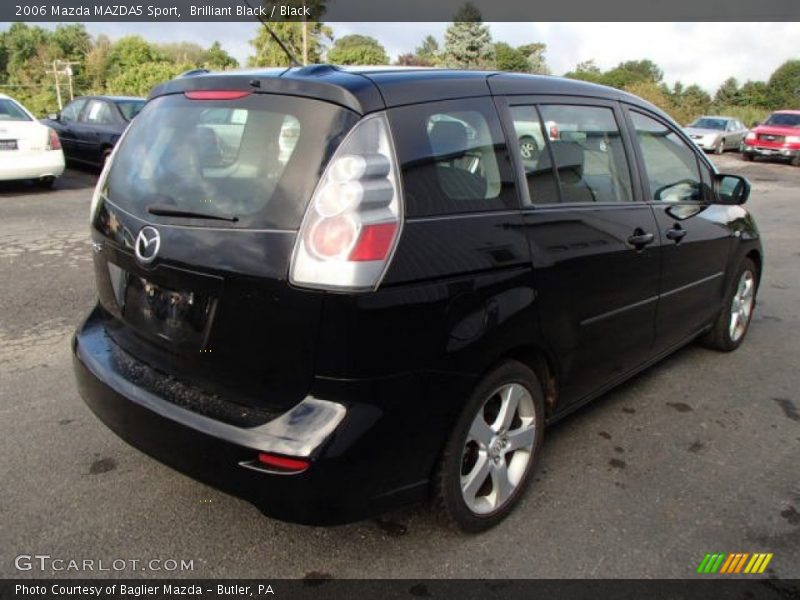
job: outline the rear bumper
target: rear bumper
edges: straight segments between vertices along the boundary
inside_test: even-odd
[[[321,525],[349,522],[425,498],[431,461],[418,459],[418,451],[436,458],[435,450],[443,441],[448,427],[435,428],[435,433],[404,456],[397,452],[396,440],[403,437],[404,422],[374,405],[354,402],[345,407],[343,402],[304,401],[282,417],[256,428],[235,427],[178,407],[139,388],[116,373],[111,357],[112,342],[95,310],[73,337],[74,368],[80,393],[94,414],[123,440],[163,463],[202,482],[251,502],[268,516],[299,523]],[[260,451],[308,457],[311,461],[310,469],[298,474],[277,474],[251,468]],[[349,391],[339,392],[358,398],[358,386],[347,385]],[[375,382],[366,386],[368,396],[376,392]]]
[[[0,180],[37,179],[43,177],[58,177],[64,172],[65,164],[63,152],[59,150],[41,152],[31,156],[14,156],[12,151],[0,154]]]

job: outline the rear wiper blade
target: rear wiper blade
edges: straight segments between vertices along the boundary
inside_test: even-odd
[[[219,220],[231,222],[237,222],[239,219],[235,216],[226,216],[180,209],[167,205],[154,204],[147,207],[148,213],[158,216],[166,216],[190,218],[215,220]]]

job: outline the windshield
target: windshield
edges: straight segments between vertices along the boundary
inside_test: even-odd
[[[145,100],[121,100],[115,102],[123,116],[127,121],[131,120],[141,111],[145,104]]]
[[[195,221],[191,224],[248,228],[297,229],[306,205],[329,157],[344,135],[358,120],[354,113],[329,103],[303,98],[254,93],[238,100],[191,100],[180,94],[158,97],[149,103],[132,123],[120,146],[107,180],[105,195],[110,201],[147,220],[165,223],[191,220],[190,216],[175,213],[198,213],[230,218],[231,222]]]
[[[786,113],[774,113],[763,123],[767,125],[789,127],[800,127],[800,114]]]
[[[10,99],[5,98],[0,98],[0,121],[30,121],[31,119],[28,115],[17,103]]]
[[[723,119],[710,118],[706,117],[702,117],[694,121],[690,126],[696,128],[701,129],[724,130],[727,124],[727,120]]]

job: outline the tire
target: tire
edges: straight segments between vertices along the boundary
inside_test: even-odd
[[[756,303],[759,273],[753,261],[745,258],[738,268],[732,284],[727,293],[723,308],[715,321],[711,331],[704,336],[701,341],[707,347],[721,351],[728,352],[735,350],[740,346],[746,336]],[[734,325],[734,310],[738,314],[736,327]],[[749,285],[749,293],[743,293],[744,289]]]
[[[800,167],[800,153],[796,155],[791,159],[791,165],[796,167]]]
[[[717,155],[721,155],[724,153],[725,149],[725,140],[723,139],[722,138],[714,149],[714,153]]]
[[[55,177],[49,176],[47,177],[43,177],[33,180],[34,184],[43,189],[51,189],[54,185],[55,181]]]
[[[742,155],[742,159],[747,162],[752,162],[754,159],[753,155],[749,153],[743,152]]]
[[[520,152],[524,160],[535,160],[539,153],[538,144],[534,138],[530,136],[524,136],[519,139]]]
[[[544,398],[541,385],[535,373],[522,363],[510,360],[501,364],[482,379],[467,402],[445,446],[434,478],[433,501],[436,510],[448,525],[464,532],[473,533],[484,531],[496,525],[508,515],[523,495],[540,453],[544,431]],[[503,408],[514,405],[518,407],[506,413]],[[501,482],[502,491],[497,482]]]

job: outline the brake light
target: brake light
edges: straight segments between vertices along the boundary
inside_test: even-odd
[[[357,124],[335,152],[310,201],[298,234],[290,270],[290,280],[295,285],[314,288],[365,291],[377,288],[388,266],[402,229],[402,199],[399,174],[387,117],[383,112],[365,118]]]
[[[48,150],[61,150],[62,146],[59,138],[56,131],[52,128],[48,128],[48,142],[46,148]]]
[[[309,468],[310,464],[308,460],[294,458],[290,458],[267,453],[259,453],[258,458],[259,462],[266,466],[273,467],[286,471],[297,472],[304,471]]]
[[[251,93],[247,91],[227,90],[197,90],[193,91],[188,91],[184,92],[185,97],[191,100],[234,100],[244,98]]]

